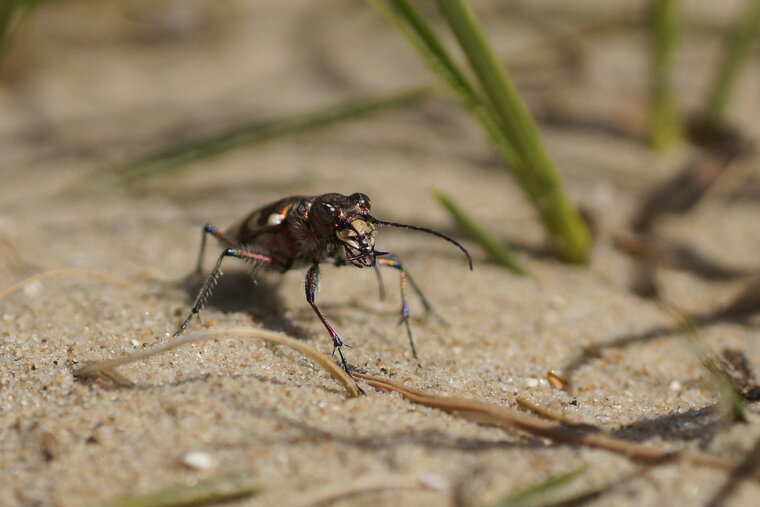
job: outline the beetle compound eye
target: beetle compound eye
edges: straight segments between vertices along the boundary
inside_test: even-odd
[[[371,205],[370,202],[370,198],[366,194],[360,193],[354,193],[348,198],[353,202],[355,202],[358,208],[366,212],[369,211]]]
[[[333,222],[337,216],[338,212],[337,208],[333,204],[323,201],[315,204],[312,208],[314,215],[316,219],[320,224],[327,225]]]

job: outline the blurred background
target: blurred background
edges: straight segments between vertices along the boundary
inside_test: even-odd
[[[473,426],[457,426],[377,393],[351,406],[315,371],[273,349],[207,346],[137,370],[149,388],[109,391],[73,380],[71,370],[83,360],[155,344],[185,316],[194,293],[171,284],[193,270],[203,223],[226,227],[252,210],[289,195],[365,192],[378,218],[433,228],[463,241],[476,259],[473,273],[457,249],[430,236],[392,229],[379,232],[377,249],[397,252],[452,326],[422,320],[419,304],[412,309],[424,370],[410,359],[403,330],[394,327],[399,301],[377,302],[374,272],[327,268],[320,300],[352,345],[351,362],[404,373],[404,379],[509,406],[518,391],[609,429],[627,426],[631,438],[710,442],[722,422],[710,412],[728,375],[712,355],[731,345],[746,366],[760,363],[757,341],[760,186],[755,145],[760,134],[760,68],[758,58],[760,0],[709,1],[471,0],[492,53],[508,74],[492,91],[472,58],[458,16],[442,15],[441,1],[414,1],[419,19],[404,10],[403,0],[127,0],[0,0],[0,282],[5,287],[33,274],[56,268],[87,268],[126,278],[134,291],[106,286],[98,278],[29,285],[4,301],[2,389],[12,393],[0,413],[9,443],[0,462],[17,467],[0,502],[80,504],[83,497],[107,500],[136,489],[148,491],[197,476],[175,463],[177,452],[195,449],[194,431],[206,435],[224,470],[238,470],[263,480],[312,478],[312,484],[350,476],[360,467],[434,472],[472,487],[474,501],[497,497],[578,464],[579,451],[512,442]],[[207,310],[212,321],[260,324],[305,338],[328,354],[330,341],[304,301],[300,270],[254,293],[247,275],[228,282]],[[623,503],[704,500],[704,478],[684,467],[645,478],[614,498]],[[757,424],[733,426],[715,452],[736,457],[755,437]],[[28,451],[36,433],[22,422],[39,419],[67,452]],[[589,451],[595,475],[616,484],[629,463],[622,458],[612,464]],[[711,349],[683,348],[685,320],[695,325]],[[388,294],[397,298],[397,276],[386,275]],[[546,371],[557,371],[561,389],[546,382]],[[427,28],[447,50],[437,53]],[[723,477],[712,474],[710,487],[719,488]],[[457,66],[440,69],[447,54]],[[292,484],[277,493],[288,499]]]

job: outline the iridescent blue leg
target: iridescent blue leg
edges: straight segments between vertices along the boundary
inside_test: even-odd
[[[400,275],[400,290],[402,306],[401,309],[401,322],[403,322],[406,328],[410,346],[415,359],[418,359],[418,357],[411,330],[410,321],[410,315],[408,301],[408,285],[411,286],[422,302],[427,312],[432,314],[440,319],[433,309],[429,302],[396,256],[391,253],[381,258],[377,258],[377,263],[397,269]]]

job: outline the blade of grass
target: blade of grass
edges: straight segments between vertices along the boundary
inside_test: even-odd
[[[476,75],[501,129],[521,161],[514,169],[518,179],[538,210],[560,258],[568,262],[582,263],[587,261],[591,244],[591,236],[580,215],[569,202],[564,192],[554,163],[542,144],[537,127],[531,115],[521,100],[505,69],[495,56],[474,13],[464,0],[435,0],[439,9],[467,57],[470,66]]]
[[[717,69],[706,99],[705,110],[704,114],[708,122],[714,125],[721,124],[724,112],[739,76],[751,54],[753,44],[760,36],[760,0],[747,0],[744,11],[740,13],[731,32],[726,37],[721,63]]]
[[[141,159],[115,170],[117,182],[127,185],[158,176],[173,173],[187,166],[244,146],[251,146],[278,138],[314,130],[345,121],[353,120],[397,108],[406,107],[417,103],[430,95],[431,87],[421,87],[377,98],[358,100],[334,106],[312,113],[264,122],[254,122],[239,126],[217,135],[193,141],[184,145],[173,147]]]
[[[490,507],[525,507],[545,504],[552,496],[556,494],[557,490],[565,486],[584,474],[588,468],[584,466],[566,473],[552,476],[545,480],[517,491],[506,498],[495,503]]]
[[[483,127],[504,160],[513,167],[516,177],[537,208],[561,257],[566,260],[580,262],[586,259],[590,245],[589,234],[577,213],[567,202],[553,166],[547,172],[545,163],[536,170],[533,159],[524,157],[513,139],[515,131],[504,131],[498,110],[477,92],[454,62],[420,13],[407,0],[388,0],[395,9],[395,14],[386,8],[379,1],[374,0],[373,3],[419,52],[428,64],[454,91]],[[512,87],[511,104],[517,103],[522,113],[520,117],[528,119],[534,133],[533,138],[539,145],[537,130],[530,116],[519,101],[516,91]],[[543,160],[551,163],[544,151]]]
[[[193,485],[176,485],[151,493],[143,495],[128,496],[106,503],[104,507],[177,507],[194,506],[226,502],[246,498],[261,492],[261,487],[246,477],[235,475],[223,475],[205,479]]]
[[[523,276],[525,276],[529,274],[525,268],[521,265],[516,255],[506,244],[502,242],[487,230],[481,226],[469,215],[461,209],[451,197],[435,189],[434,196],[438,201],[449,213],[454,219],[461,229],[484,249],[491,260],[496,263],[509,269],[514,273]]]
[[[681,131],[680,116],[671,83],[671,77],[673,73],[675,49],[679,38],[680,24],[680,16],[678,0],[652,0],[650,18],[653,56],[652,69],[652,122],[650,136],[651,143],[656,150],[663,150],[669,148],[681,137]]]
[[[0,66],[2,66],[6,56],[10,42],[11,34],[18,19],[23,15],[27,14],[40,5],[53,0],[0,0]]]
[[[423,16],[408,0],[388,0],[394,10],[387,8],[383,0],[370,0],[370,2],[386,19],[417,51],[425,62],[442,81],[450,87],[470,113],[474,116],[505,161],[512,166],[520,163],[508,140],[504,137],[488,107],[481,99],[476,89],[470,82]]]

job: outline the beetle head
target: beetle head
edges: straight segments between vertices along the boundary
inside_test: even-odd
[[[318,196],[312,204],[309,214],[309,220],[316,233],[322,238],[340,245],[344,248],[346,260],[359,267],[369,267],[374,266],[376,262],[375,257],[385,253],[375,251],[375,227],[370,220],[369,212],[370,208],[370,200],[367,195],[360,193],[355,193],[349,196],[333,193]]]

